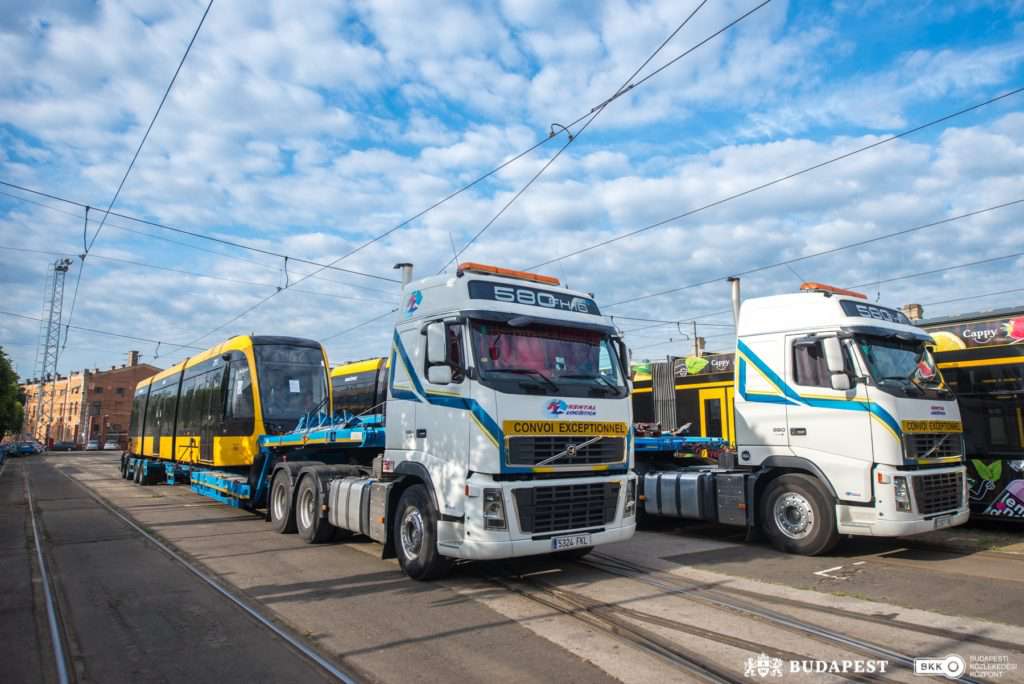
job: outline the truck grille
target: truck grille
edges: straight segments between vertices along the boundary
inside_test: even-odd
[[[520,527],[523,532],[537,534],[602,526],[614,520],[617,509],[619,494],[619,482],[584,484],[513,489],[519,519]]]
[[[958,457],[962,457],[962,442],[960,433],[918,433],[905,435],[906,454],[908,459]]]
[[[914,496],[917,506],[918,512],[924,515],[928,515],[956,509],[962,505],[964,487],[962,474],[955,472],[918,475],[912,477]]]
[[[564,437],[534,436],[532,437],[513,437],[508,439],[508,464],[514,466],[534,466],[564,451],[572,445],[577,445],[593,438],[588,436],[574,437]],[[581,449],[573,455],[567,454],[550,465],[554,466],[585,465],[625,462],[625,438],[606,437]]]

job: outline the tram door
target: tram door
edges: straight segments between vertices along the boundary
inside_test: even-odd
[[[733,404],[733,387],[719,387],[699,390],[700,419],[701,435],[708,437],[720,437],[730,443],[734,443]]]

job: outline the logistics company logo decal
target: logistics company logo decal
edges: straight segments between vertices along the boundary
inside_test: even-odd
[[[547,403],[545,407],[545,413],[550,416],[557,417],[596,416],[597,412],[596,405],[590,404],[583,404],[569,403],[563,400],[555,399]]]
[[[422,301],[422,295],[421,291],[417,290],[410,294],[404,306],[404,313],[406,317],[410,317],[419,307]]]

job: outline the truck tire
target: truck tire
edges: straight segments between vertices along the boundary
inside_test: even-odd
[[[122,479],[127,479],[127,475],[128,459],[123,453],[122,455],[120,465],[120,473]]]
[[[274,530],[281,534],[289,534],[297,532],[294,500],[290,476],[283,470],[279,470],[273,479],[269,494],[268,503],[271,524]]]
[[[814,477],[803,474],[788,474],[771,481],[763,493],[761,511],[762,528],[774,546],[783,552],[812,556],[826,553],[836,546],[839,540],[832,501],[825,489]]]
[[[294,515],[297,531],[300,537],[308,543],[319,544],[331,541],[334,536],[335,529],[325,517],[321,516],[321,492],[319,484],[315,475],[306,475],[301,479],[295,495]]]
[[[452,566],[452,561],[439,553],[437,546],[437,532],[438,514],[424,485],[416,484],[405,489],[400,497],[393,522],[392,533],[395,551],[402,569],[406,575],[415,580],[425,581],[439,578],[446,574]]]
[[[133,475],[133,479],[136,484],[141,484],[142,468],[142,463],[136,463]]]

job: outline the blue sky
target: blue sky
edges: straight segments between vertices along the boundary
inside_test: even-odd
[[[295,4],[217,0],[117,204],[121,213],[306,259],[329,261],[400,222],[544,137],[552,124],[569,122],[609,96],[698,2],[415,2],[379,0]],[[1024,85],[1024,2],[774,2],[613,103],[464,256],[469,259],[525,268],[682,212]],[[606,304],[717,277],[1024,197],[1024,99],[1024,93],[880,148],[674,223],[546,268]],[[0,179],[105,208],[206,5],[202,2],[1,2],[0,22]],[[73,330],[60,369],[115,365],[135,348],[159,366],[182,358],[170,345],[192,340],[244,311],[285,283],[282,260],[111,217],[84,269],[74,324],[165,341],[157,360],[155,346]],[[746,296],[791,291],[803,279],[858,285],[945,266],[1024,252],[1021,205],[748,277]],[[412,260],[420,273],[433,273],[516,193],[564,141],[562,136],[486,181],[338,265],[390,278],[392,263]],[[1,310],[38,317],[45,271],[56,255],[82,252],[81,209],[0,187]],[[243,331],[324,338],[389,310],[396,299],[394,283],[326,270],[199,342],[202,346]],[[933,316],[1021,304],[1024,291],[945,303],[966,296],[1016,289],[1024,260],[1014,258],[866,288],[885,305],[922,302]],[[608,309],[622,316],[668,319],[697,317],[711,348],[729,349],[727,285],[718,283]],[[758,4],[753,0],[710,0],[643,74]],[[338,362],[386,352],[387,317],[329,341],[328,352]],[[0,342],[25,377],[32,374],[38,323],[0,314]],[[638,357],[686,352],[675,328],[622,321]],[[290,262],[290,282],[312,269]],[[156,269],[215,275],[219,280]]]

